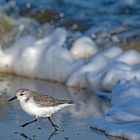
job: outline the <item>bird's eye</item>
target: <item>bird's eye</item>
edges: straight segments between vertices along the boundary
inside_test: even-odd
[[[22,92],[20,95],[21,96],[23,96]]]

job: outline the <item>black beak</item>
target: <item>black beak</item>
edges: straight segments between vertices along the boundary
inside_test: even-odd
[[[18,98],[16,96],[8,100],[9,102]]]

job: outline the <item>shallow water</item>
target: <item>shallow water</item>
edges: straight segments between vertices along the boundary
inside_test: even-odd
[[[33,140],[31,139],[38,140],[45,140],[50,138],[56,140],[61,139],[76,139],[83,140],[87,139],[89,140],[93,140],[93,138],[97,140],[108,140],[107,136],[95,131],[90,129],[90,124],[93,119],[97,119],[103,117],[107,111],[110,103],[98,97],[91,92],[86,90],[68,88],[62,84],[46,82],[47,81],[33,80],[19,77],[11,76],[0,76],[0,97],[1,95],[0,102],[0,138],[6,140],[18,140],[18,139],[22,140],[26,139]],[[51,95],[56,98],[63,99],[72,99],[78,103],[74,106],[68,107],[60,111],[52,116],[52,120],[53,120],[55,124],[59,125],[64,131],[60,131],[53,135],[53,129],[47,119],[43,119],[41,118],[36,122],[24,128],[20,127],[20,125],[31,120],[34,119],[22,111],[17,101],[14,101],[10,103],[7,100],[15,95],[15,91],[22,87],[31,89],[39,92],[45,94]]]

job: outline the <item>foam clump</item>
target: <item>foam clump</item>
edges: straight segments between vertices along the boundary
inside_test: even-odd
[[[95,92],[102,91],[111,91],[113,87],[120,78],[125,77],[127,77],[129,73],[129,72],[131,69],[128,65],[124,63],[111,60],[110,60],[109,64],[107,63],[106,67],[103,67],[105,68],[99,71],[99,72],[95,74],[93,73],[89,73],[87,76],[87,80],[90,86],[94,91],[95,89]]]
[[[64,82],[67,77],[71,72],[82,64],[82,62],[74,62],[68,49],[62,47],[64,44],[66,40],[67,32],[65,29],[61,28],[57,28],[52,34],[42,39],[38,40],[31,36],[29,37],[25,37],[21,38],[15,42],[12,46],[4,50],[0,50],[0,71],[3,72],[13,73],[19,75],[35,78],[46,79],[57,81]]]
[[[72,73],[68,79],[66,83],[69,86],[75,86],[85,88],[89,87],[89,85],[91,85],[93,81],[90,81],[89,79],[90,77],[98,75],[102,70],[106,68],[108,64],[112,62],[116,57],[122,53],[122,50],[120,48],[116,47],[111,47],[113,48],[110,48],[102,52],[97,53],[90,61]],[[94,86],[95,87],[99,86],[97,81],[93,84]],[[97,80],[100,81],[100,79],[98,76]],[[94,90],[95,92],[95,89]]]
[[[100,120],[96,120],[92,123],[92,127],[103,131],[108,135],[120,137],[128,139],[139,140],[140,136],[140,107],[139,109],[140,103],[140,85],[139,81],[135,78],[134,78],[129,81],[125,79],[121,79],[120,82],[119,80],[113,89],[111,95],[112,95],[111,100],[111,107],[104,118]]]
[[[95,55],[97,53],[98,49],[96,45],[89,37],[85,36],[84,36],[80,38],[75,41],[70,51],[70,54],[71,52],[73,58],[76,60],[82,58],[88,58]]]
[[[139,53],[133,50],[129,50],[125,52],[120,52],[116,57],[112,58],[108,56],[108,57],[106,56],[109,60],[106,62],[107,59],[103,58],[102,61],[98,62],[100,61],[95,61],[94,66],[97,68],[100,62],[101,66],[105,66],[100,68],[103,68],[99,70],[95,73],[94,71],[89,73],[88,73],[86,78],[89,86],[95,91],[97,92],[103,90],[107,91],[111,91],[113,87],[114,87],[118,80],[123,79],[121,78],[125,78],[128,80],[132,79],[133,77],[137,77],[138,80],[140,80],[140,78],[139,73],[140,75],[139,66],[139,57],[140,59]],[[103,62],[104,60],[104,64],[102,64]],[[92,58],[95,59],[96,57]],[[123,58],[125,59],[122,59]]]
[[[123,50],[120,48],[116,46],[114,46],[110,48],[103,51],[103,54],[108,57],[111,58],[115,58],[122,54],[123,54]]]
[[[117,59],[118,61],[122,61],[130,65],[131,66],[132,66],[136,65],[140,63],[140,58],[139,60],[140,56],[140,53],[135,50],[131,49],[132,50],[129,50],[120,55]]]

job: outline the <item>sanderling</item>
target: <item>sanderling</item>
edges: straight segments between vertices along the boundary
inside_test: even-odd
[[[20,89],[16,92],[16,96],[8,100],[9,101],[11,101],[15,99],[18,99],[19,102],[21,107],[25,112],[34,117],[35,117],[35,120],[28,122],[20,126],[24,127],[31,123],[36,122],[38,117],[47,117],[51,124],[55,129],[56,131],[58,128],[58,126],[53,123],[50,117],[55,113],[61,109],[67,106],[74,104],[75,103],[71,100],[62,100],[56,99],[50,96],[46,95],[38,95],[38,93],[34,91],[27,89]]]

